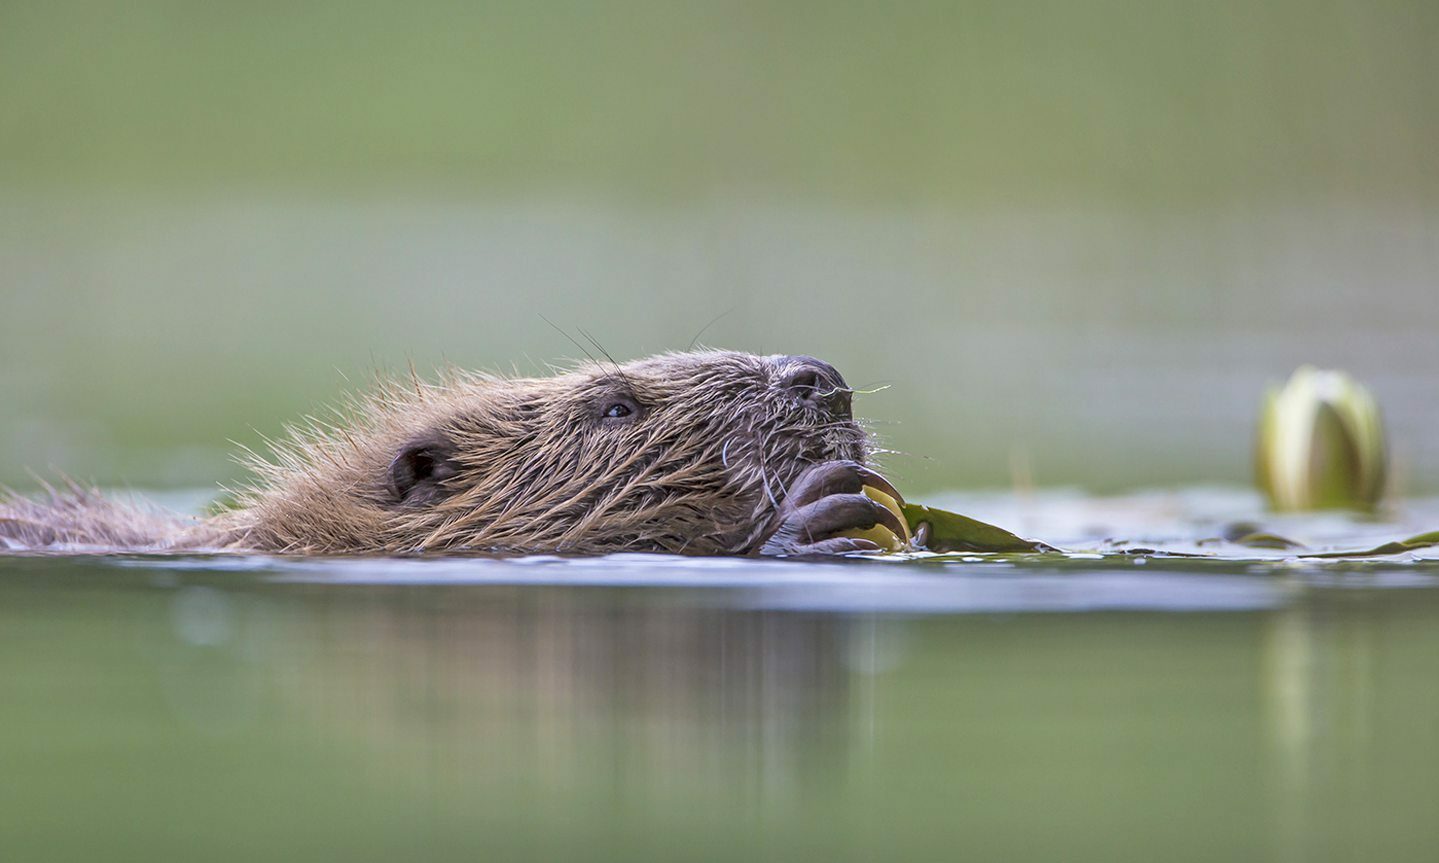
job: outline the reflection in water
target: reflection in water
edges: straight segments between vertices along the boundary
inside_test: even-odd
[[[1283,861],[1309,859],[1305,841],[1307,826],[1303,819],[1311,802],[1306,799],[1311,766],[1309,760],[1313,731],[1313,641],[1307,611],[1291,607],[1272,615],[1267,627],[1263,684],[1269,750],[1275,762],[1271,769],[1273,805],[1275,809],[1275,842]]]
[[[1413,658],[1397,654],[1394,647],[1414,625],[1433,631],[1433,622],[1390,608],[1389,613],[1343,596],[1347,602],[1292,606],[1271,616],[1266,628],[1265,709],[1267,718],[1277,844],[1285,860],[1317,860],[1339,847],[1353,854],[1398,838],[1384,835],[1376,828],[1376,811],[1396,795],[1435,801],[1433,772],[1439,765],[1434,745],[1439,742],[1439,703],[1432,684],[1411,676]],[[1431,742],[1420,750],[1408,754],[1392,744],[1416,729]],[[1400,771],[1385,770],[1395,757],[1417,760]],[[1436,669],[1436,657],[1426,656],[1419,667],[1431,673]]]
[[[764,609],[748,589],[479,584],[279,583],[247,574],[31,561],[0,580],[0,761],[0,833],[28,859],[75,859],[104,853],[119,835],[135,859],[281,859],[304,847],[310,859],[907,859],[962,856],[984,859],[1130,859],[1427,860],[1439,833],[1431,817],[1438,799],[1439,597],[1432,589],[1359,590],[1337,586],[1294,591],[1284,605],[1178,613],[996,611],[922,614]],[[847,572],[883,593],[889,567]],[[1078,593],[1093,576],[1107,592],[1102,573],[1065,572]],[[1155,580],[1181,562],[1151,561]],[[1032,576],[1008,574],[1018,597]],[[1059,574],[1037,576],[1042,593]]]
[[[538,793],[573,787],[595,745],[611,750],[628,781],[659,791],[671,777],[726,774],[760,784],[765,800],[794,793],[831,770],[843,770],[849,725],[831,720],[850,711],[852,665],[872,674],[896,665],[899,621],[854,620],[831,615],[763,613],[674,602],[607,603],[581,592],[552,589],[484,592],[449,587],[420,592],[398,586],[338,596],[322,589],[284,606],[193,587],[178,591],[172,603],[175,654],[222,647],[231,658],[232,689],[250,678],[252,651],[262,649],[287,713],[383,756],[383,781],[394,781],[394,771],[421,771],[424,779],[466,783],[476,765],[508,762]],[[178,683],[176,703],[185,703],[187,686],[205,693],[215,679],[196,663],[196,675]],[[448,756],[439,764],[417,757],[416,742],[444,741]],[[214,636],[234,628],[236,639],[220,644]]]

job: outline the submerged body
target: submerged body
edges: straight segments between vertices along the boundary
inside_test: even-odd
[[[45,500],[14,497],[0,501],[0,545],[13,550],[255,551],[312,554],[342,554],[483,551],[590,553],[652,551],[693,554],[819,553],[877,549],[874,543],[839,534],[880,524],[901,530],[895,514],[860,494],[862,485],[894,490],[867,466],[868,439],[850,412],[851,391],[834,367],[813,358],[708,351],[663,355],[620,365],[591,365],[548,378],[513,378],[453,372],[439,383],[391,382],[357,401],[332,425],[313,422],[276,446],[272,460],[251,459],[256,478],[228,511],[207,519],[193,519],[109,500],[79,486],[51,491]]]

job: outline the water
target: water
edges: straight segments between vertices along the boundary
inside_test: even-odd
[[[659,557],[311,561],[253,557],[0,559],[0,850],[9,860],[136,859],[484,860],[555,859],[1434,860],[1439,830],[1439,561],[1419,555],[1320,564],[1260,551],[1211,559],[1083,555],[916,563],[705,560]],[[1055,492],[1021,506],[999,495],[987,499],[1052,528],[1125,512],[1139,535],[1190,525],[1191,539],[1207,532],[1202,510],[1249,498],[1194,491],[1098,500]],[[1317,534],[1397,528],[1321,517],[1287,524]]]

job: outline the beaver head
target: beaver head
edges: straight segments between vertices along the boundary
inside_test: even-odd
[[[619,365],[591,363],[549,378],[511,378],[451,371],[440,383],[389,382],[351,406],[335,425],[314,421],[277,446],[274,460],[253,462],[259,481],[240,496],[237,509],[220,518],[227,527],[225,544],[273,551],[340,552],[496,549],[589,553],[633,549],[706,554],[744,553],[758,549],[786,517],[782,505],[804,475],[818,465],[846,465],[845,475],[867,474],[868,439],[851,414],[851,390],[833,366],[808,356],[757,356],[736,352],[709,351],[663,355]],[[854,479],[836,485],[832,479],[808,482],[818,494],[860,490]],[[863,514],[854,523],[874,524],[878,517]]]

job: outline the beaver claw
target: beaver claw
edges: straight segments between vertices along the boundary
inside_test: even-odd
[[[895,513],[861,493],[862,487],[869,486],[888,494],[902,505],[904,499],[891,484],[877,473],[854,461],[840,460],[814,465],[801,475],[779,508],[778,526],[759,550],[759,554],[791,556],[880,550],[880,546],[869,540],[834,536],[840,532],[883,525],[902,537],[906,531]]]

